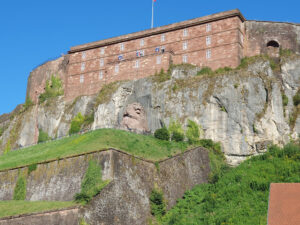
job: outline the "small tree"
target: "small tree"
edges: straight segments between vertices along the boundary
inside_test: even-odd
[[[188,139],[189,143],[194,143],[198,141],[200,136],[200,131],[199,127],[197,123],[191,120],[188,120],[188,126],[187,124],[188,129],[187,130],[186,135]]]
[[[168,129],[166,127],[162,127],[162,128],[156,130],[154,134],[154,137],[158,139],[163,140],[169,141],[170,137],[170,135]]]
[[[177,131],[174,131],[172,134],[171,140],[173,141],[180,142],[184,140],[184,134]]]
[[[185,136],[184,133],[184,131],[180,122],[176,120],[171,120],[169,126],[169,128],[168,128],[171,138],[171,140],[179,142],[179,141],[183,141]]]
[[[151,214],[159,218],[166,214],[166,205],[165,201],[163,197],[163,192],[159,190],[155,189],[153,189],[150,196],[150,200]]]
[[[70,136],[72,134],[78,133],[81,129],[82,126],[85,120],[85,118],[80,112],[72,119],[71,126],[69,132]]]
[[[51,139],[48,134],[48,133],[45,132],[41,129],[39,129],[38,143],[46,142],[47,141]]]

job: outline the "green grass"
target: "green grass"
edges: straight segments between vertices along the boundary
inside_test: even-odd
[[[31,213],[40,212],[45,212],[45,211],[61,209],[66,208],[77,205],[79,205],[73,202],[57,202],[39,201],[35,202],[25,201],[0,201],[0,218],[17,215],[27,214]]]
[[[4,155],[0,156],[0,170],[18,167],[37,163],[49,160],[62,158],[68,156],[110,148],[114,148],[122,150],[139,157],[155,161],[156,160],[160,160],[181,152],[187,149],[189,145],[183,142],[172,142],[159,140],[151,136],[140,135],[120,130],[108,129],[101,129],[81,135],[76,135],[63,139],[46,143],[44,143],[20,150],[15,151],[11,151]]]
[[[290,144],[281,149],[273,145],[266,154],[252,158],[244,162],[236,168],[225,168],[217,179],[212,180],[210,184],[202,184],[185,193],[184,198],[178,201],[177,205],[168,212],[162,219],[162,224],[181,224],[188,225],[203,224],[208,225],[212,224],[221,225],[241,225],[266,224],[267,220],[267,216],[269,192],[270,183],[300,182],[300,148],[299,144]]]

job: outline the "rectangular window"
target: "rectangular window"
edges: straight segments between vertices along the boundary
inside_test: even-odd
[[[103,78],[103,71],[100,71],[99,74],[99,79],[102,80]]]
[[[102,56],[105,52],[105,49],[103,48],[100,49],[100,53]]]
[[[100,67],[103,67],[104,65],[104,60],[102,59],[100,59]]]
[[[156,60],[156,64],[161,64],[161,56],[157,56]]]
[[[188,36],[188,31],[189,30],[185,29],[183,31],[183,36],[186,37]]]
[[[206,24],[206,32],[210,32],[211,30],[211,24]]]
[[[124,49],[124,44],[122,42],[120,45],[120,51],[123,51]]]
[[[188,43],[187,42],[183,42],[183,50],[186,50],[188,47]]]
[[[182,61],[184,62],[182,63],[187,63],[188,62],[188,58],[187,55],[183,55]]]
[[[164,42],[165,40],[165,34],[162,34],[161,37],[161,42]]]
[[[144,39],[141,39],[140,42],[140,46],[144,46]]]
[[[81,71],[84,71],[85,69],[85,63],[81,63]]]
[[[139,60],[136,60],[135,63],[135,68],[139,68]]]
[[[119,65],[115,65],[115,73],[119,73]]]
[[[83,83],[84,81],[84,75],[80,75],[80,83]]]
[[[82,54],[82,59],[84,60],[86,57],[86,53],[84,51]]]
[[[211,58],[211,49],[208,49],[206,52],[206,58],[209,59]]]
[[[211,45],[211,38],[212,37],[208,36],[206,38],[206,44],[207,46]]]

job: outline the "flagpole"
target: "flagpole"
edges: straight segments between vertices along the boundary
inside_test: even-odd
[[[154,0],[152,0],[152,17],[151,26],[151,30],[153,28],[154,20]]]

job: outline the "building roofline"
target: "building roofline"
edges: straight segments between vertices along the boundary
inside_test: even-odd
[[[291,25],[300,26],[300,23],[289,22],[275,21],[271,21],[257,20],[247,20],[247,22],[255,22],[270,23],[274,23],[287,24]]]
[[[164,33],[176,30],[194,26],[211,22],[228,18],[234,17],[236,16],[240,18],[243,23],[246,20],[242,14],[237,8],[233,10],[227,11],[214,14],[181,22],[176,23],[142,31],[115,37],[98,41],[80,45],[72,47],[68,53],[74,53],[87,50],[123,42],[142,38]]]

